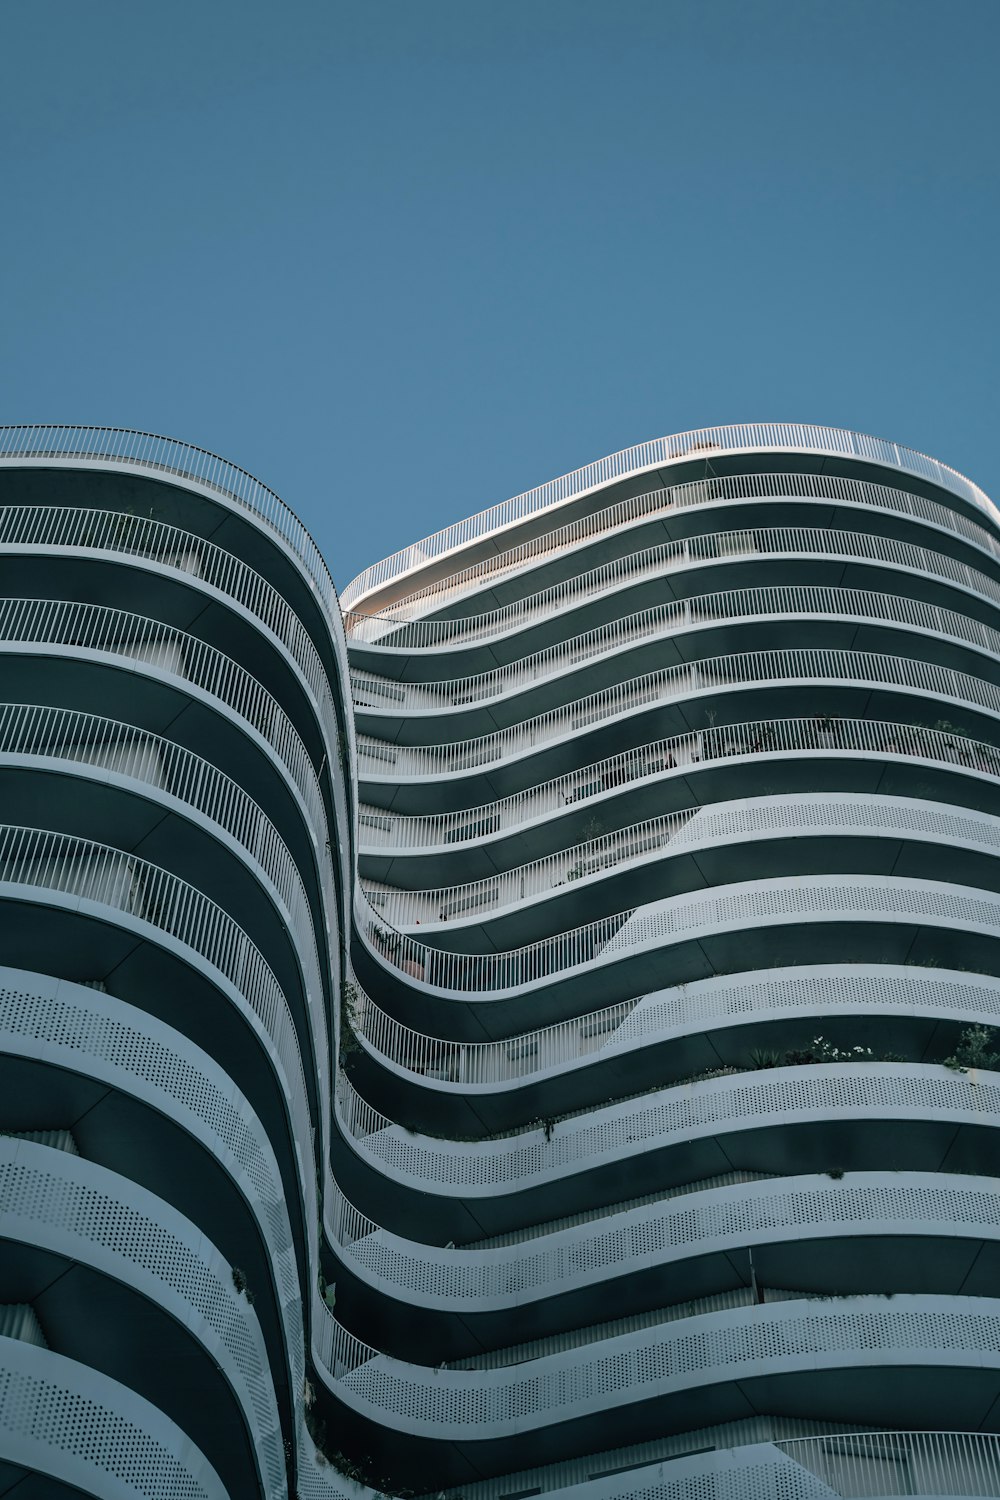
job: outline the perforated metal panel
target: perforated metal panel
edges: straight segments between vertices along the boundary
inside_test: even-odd
[[[811,1177],[738,1184],[638,1208],[589,1225],[547,1235],[541,1240],[490,1251],[423,1248],[381,1231],[359,1240],[346,1253],[350,1260],[385,1282],[398,1295],[439,1300],[443,1306],[519,1305],[529,1298],[557,1294],[605,1277],[626,1275],[648,1264],[673,1264],[683,1259],[775,1240],[804,1241],[839,1235],[950,1236],[1000,1240],[1000,1183],[991,1179],[966,1179],[916,1173],[853,1173],[843,1182]]]
[[[3,1340],[0,1350],[0,1439],[6,1460],[108,1500],[216,1500],[231,1500],[208,1461],[181,1431],[157,1409],[120,1384],[59,1355],[12,1340]]]
[[[835,1064],[773,1069],[761,1074],[743,1074],[677,1087],[562,1122],[547,1140],[543,1128],[480,1144],[461,1142],[443,1144],[411,1135],[385,1122],[371,1134],[359,1135],[359,1146],[368,1157],[424,1186],[473,1194],[540,1182],[557,1174],[591,1168],[600,1162],[708,1134],[735,1132],[766,1125],[791,1127],[806,1119],[945,1119],[991,1127],[1000,1124],[1000,1086],[988,1073],[973,1091],[964,1077],[921,1064]]]
[[[228,1378],[237,1389],[265,1480],[265,1493],[277,1499],[285,1493],[285,1467],[278,1413],[265,1348],[255,1314],[236,1293],[230,1267],[199,1229],[149,1192],[103,1168],[32,1143],[0,1138],[0,1203],[4,1204],[0,1232],[5,1239],[38,1245],[116,1277],[183,1317],[187,1328],[227,1370]]]
[[[1000,1305],[992,1301],[939,1297],[899,1297],[888,1307],[882,1299],[855,1298],[844,1302],[792,1302],[712,1314],[559,1355],[509,1370],[425,1372],[392,1360],[376,1359],[349,1373],[342,1385],[356,1396],[360,1408],[390,1411],[413,1432],[428,1422],[443,1429],[440,1436],[471,1436],[480,1427],[484,1436],[515,1422],[520,1427],[537,1427],[613,1403],[629,1403],[680,1390],[760,1375],[860,1365],[865,1368],[940,1365],[983,1371],[983,1399],[1000,1395]]]
[[[266,1134],[247,1103],[210,1058],[154,1018],[116,999],[112,1007],[98,994],[81,986],[39,975],[28,976],[12,969],[0,969],[0,1044],[7,1051],[44,1058],[101,1079],[160,1108],[198,1137],[233,1174],[254,1212],[270,1249],[294,1386],[300,1389],[304,1375],[300,1287],[279,1170]]]

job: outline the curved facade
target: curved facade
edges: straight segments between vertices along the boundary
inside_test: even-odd
[[[1000,1042],[1000,514],[974,484],[922,454],[830,428],[711,428],[632,449],[443,531],[371,568],[338,597],[310,536],[269,490],[214,456],[144,434],[57,428],[0,430],[0,1364],[0,1495],[339,1497],[408,1493],[502,1500],[542,1493],[680,1500],[881,1495],[1000,1496]]]

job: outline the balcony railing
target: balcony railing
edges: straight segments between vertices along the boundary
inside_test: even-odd
[[[247,933],[219,906],[186,882],[143,859],[93,841],[55,832],[0,824],[0,880],[22,888],[64,893],[140,920],[181,943],[224,978],[240,996],[270,1042],[284,1070],[286,1095],[296,1141],[312,1142],[313,1135],[301,1049],[295,1025],[283,993],[271,969]],[[325,1049],[314,1048],[320,1098],[329,1098],[329,1061]],[[311,1007],[313,1023],[322,1005]]]
[[[250,474],[212,453],[183,442],[147,432],[110,428],[51,424],[25,425],[0,427],[0,461],[13,465],[51,461],[70,466],[90,464],[162,473],[192,481],[219,494],[254,515],[277,534],[296,555],[316,589],[332,621],[340,612],[335,590],[323,557],[306,528],[278,496]]]
[[[395,1422],[405,1432],[423,1435],[429,1423],[440,1424],[441,1436],[456,1439],[530,1432],[587,1413],[626,1411],[634,1403],[679,1395],[687,1413],[693,1392],[769,1377],[786,1380],[800,1392],[818,1377],[818,1389],[826,1389],[825,1371],[836,1371],[844,1382],[867,1377],[867,1394],[901,1369],[929,1372],[920,1410],[934,1411],[933,1388],[946,1370],[974,1377],[978,1404],[985,1407],[996,1397],[1000,1360],[996,1352],[1000,1315],[995,1300],[916,1295],[891,1301],[876,1297],[795,1299],[701,1314],[643,1327],[494,1371],[437,1370],[384,1358],[368,1361],[345,1377],[339,1395],[369,1416]],[[744,1415],[748,1401],[736,1389],[730,1415]]]
[[[224,1369],[258,1452],[263,1493],[271,1500],[288,1500],[279,1418],[261,1327],[240,1315],[229,1264],[197,1226],[142,1187],[123,1184],[120,1175],[79,1157],[56,1152],[5,1138],[0,1141],[0,1194],[8,1233],[43,1253],[51,1248],[54,1234],[62,1246],[72,1247],[73,1263],[109,1275],[133,1287],[185,1319],[185,1331],[210,1359]],[[73,1317],[79,1328],[100,1329],[109,1313],[85,1300]]]
[[[430,889],[412,890],[369,882],[362,883],[370,905],[395,929],[425,924],[479,923],[498,913],[566,890],[578,881],[632,868],[678,851],[739,844],[746,840],[857,838],[888,838],[903,844],[912,839],[930,845],[956,844],[978,856],[1000,854],[1000,820],[977,812],[944,809],[938,803],[901,804],[897,799],[859,798],[856,793],[795,793],[672,812],[635,823],[484,879]]]
[[[44,643],[109,653],[156,667],[162,673],[182,678],[223,702],[252,726],[276,754],[305,803],[317,829],[325,827],[326,816],[317,776],[297,730],[271,694],[244,668],[201,639],[148,618],[117,609],[85,603],[11,598],[0,600],[0,639],[5,644]]]
[[[808,1245],[841,1237],[863,1243],[866,1237],[895,1236],[912,1239],[917,1257],[926,1247],[929,1224],[946,1225],[969,1248],[986,1237],[997,1244],[998,1189],[989,1180],[937,1173],[854,1172],[836,1181],[808,1174],[795,1178],[774,1178],[751,1185],[736,1171],[730,1183],[703,1187],[694,1192],[665,1189],[654,1201],[631,1205],[590,1221],[496,1247],[449,1249],[422,1245],[379,1230],[351,1245],[344,1253],[360,1273],[389,1283],[398,1299],[416,1298],[442,1308],[452,1305],[456,1312],[482,1313],[557,1296],[570,1284],[580,1289],[589,1284],[599,1298],[601,1285],[656,1264],[664,1274],[682,1261],[718,1256],[723,1242],[745,1254],[748,1245],[801,1239],[805,1258]]]
[[[627,553],[498,608],[455,617],[404,619],[401,606],[376,617],[348,613],[345,618],[353,640],[399,650],[428,649],[443,645],[468,644],[525,626],[567,605],[627,583],[657,576],[667,567],[687,565],[717,558],[739,560],[774,551],[800,551],[855,556],[925,569],[988,592],[992,580],[982,571],[954,561],[948,554],[875,533],[841,528],[832,529],[800,526],[757,528],[700,533]],[[949,509],[908,495],[898,499],[913,501],[916,515],[962,536],[1000,559],[1000,542]],[[577,550],[580,540],[558,548],[559,553]],[[877,491],[868,504],[883,500],[882,487],[868,487]],[[437,596],[427,602],[440,609],[448,600]],[[897,513],[908,506],[879,506]],[[503,571],[524,570],[524,561]],[[469,592],[455,583],[453,593]]]
[[[715,761],[760,758],[771,761],[775,756],[850,753],[922,759],[980,774],[1000,778],[1000,748],[954,732],[932,730],[897,722],[816,716],[742,722],[664,738],[589,765],[507,798],[469,809],[436,815],[404,816],[363,804],[359,814],[361,852],[370,854],[387,848],[398,854],[413,849],[461,850],[519,829],[524,824],[584,804],[630,786]]]
[[[786,1500],[901,1500],[914,1495],[931,1500],[980,1500],[1000,1494],[996,1476],[998,1441],[994,1434],[973,1432],[843,1431],[797,1439],[775,1438],[734,1447],[735,1438],[727,1428],[699,1431],[707,1446],[694,1454],[685,1453],[685,1437],[654,1445],[660,1456],[640,1459],[635,1452],[606,1454],[594,1479],[595,1457],[562,1463],[551,1500],[634,1500],[635,1495],[654,1496],[659,1500]],[[554,1481],[551,1470],[538,1469],[441,1492],[445,1500],[504,1500],[516,1483],[517,1493],[540,1492],[539,1481]],[[634,1455],[634,1463],[621,1470],[619,1458]]]
[[[74,710],[26,704],[0,704],[0,756],[29,757],[99,768],[107,773],[130,779],[185,804],[200,819],[213,823],[230,835],[268,875],[274,885],[297,940],[297,953],[305,971],[307,987],[315,994],[322,993],[318,952],[313,920],[300,873],[277,830],[246,792],[217,768],[177,743],[121,722]]]
[[[121,512],[98,511],[79,507],[0,506],[0,547],[79,548],[106,550],[122,556],[150,560],[207,584],[241,605],[273,634],[292,658],[318,704],[325,727],[336,743],[336,722],[328,677],[311,637],[287,602],[264,578],[232,554],[197,535],[152,519]]]
[[[398,746],[370,736],[358,736],[361,780],[383,773],[393,779],[426,779],[494,764],[531,752],[585,728],[608,723],[638,709],[722,690],[768,684],[777,687],[809,682],[815,689],[825,681],[902,688],[930,698],[950,699],[995,714],[1000,713],[1000,689],[976,676],[905,657],[831,648],[759,651],[707,658],[643,674],[492,734],[438,746]]]
[[[686,631],[743,619],[793,615],[818,618],[837,617],[868,619],[930,632],[978,647],[993,656],[1000,655],[1000,632],[971,616],[899,594],[831,586],[788,585],[727,590],[651,606],[592,629],[509,664],[471,677],[432,682],[404,683],[392,679],[352,673],[355,706],[392,715],[418,711],[431,712],[470,707],[535,686],[601,656]]]
[[[369,946],[390,968],[444,996],[461,995],[469,1002],[487,1003],[496,996],[563,979],[576,970],[618,962],[650,944],[704,939],[717,931],[770,923],[791,924],[854,920],[896,923],[900,919],[947,928],[962,924],[984,928],[993,936],[1000,927],[1000,898],[989,892],[923,887],[907,880],[888,885],[873,877],[857,876],[775,878],[754,882],[751,888],[716,887],[708,894],[693,892],[616,913],[513,950],[473,955],[445,951],[388,928],[360,888],[355,888],[355,919]]]
[[[380,561],[355,578],[342,592],[342,603],[347,609],[376,590],[424,564],[565,501],[632,474],[685,459],[705,458],[727,452],[791,451],[844,456],[885,465],[934,483],[978,507],[996,524],[1000,524],[1000,514],[983,491],[965,477],[928,456],[887,441],[849,431],[809,425],[756,423],[703,429],[650,441],[618,452],[454,524]]]
[[[814,974],[767,973],[767,1004],[762,1003],[760,983],[742,976],[723,976],[630,999],[544,1027],[497,1041],[458,1041],[422,1033],[397,1021],[361,990],[354,1008],[354,1028],[363,1045],[385,1062],[414,1077],[436,1080],[453,1093],[505,1085],[654,1043],[672,1034],[748,1024],[756,1015],[802,1017],[814,1014],[820,1002],[828,1013],[898,1014],[901,1006],[924,1013],[995,1026],[1000,1019],[1000,993],[992,979],[957,979],[951,974],[936,972],[931,982],[925,970],[887,965],[883,974],[826,972],[821,980]]]
[[[236,1174],[272,1265],[280,1328],[292,1381],[290,1398],[301,1415],[301,1391],[305,1373],[300,1285],[285,1188],[264,1125],[224,1070],[198,1048],[187,1047],[173,1030],[122,1000],[110,1005],[101,993],[36,974],[21,988],[16,977],[8,974],[0,991],[0,1023],[7,1050],[36,1058],[103,1080],[105,1085],[148,1106],[196,1137],[208,1155]],[[315,1192],[315,1174],[304,1173],[304,1187]],[[307,1228],[315,1223],[315,1214],[306,1215]]]
[[[429,1192],[475,1197],[525,1190],[576,1174],[585,1200],[597,1161],[607,1166],[628,1158],[634,1170],[630,1183],[642,1183],[639,1156],[648,1152],[654,1163],[665,1150],[679,1152],[690,1164],[690,1150],[697,1141],[714,1142],[709,1158],[715,1163],[726,1156],[718,1145],[749,1131],[787,1130],[816,1121],[910,1122],[919,1134],[936,1120],[950,1140],[952,1126],[971,1124],[989,1131],[1000,1128],[1000,1081],[995,1073],[979,1072],[974,1090],[965,1075],[937,1065],[866,1062],[795,1066],[726,1075],[693,1084],[669,1084],[652,1093],[564,1117],[554,1131],[546,1132],[541,1123],[485,1140],[458,1143],[409,1133],[367,1105],[342,1075],[338,1082],[338,1117],[372,1166]],[[662,1168],[653,1165],[649,1190],[662,1186]],[[867,1170],[871,1157],[844,1164]],[[781,1158],[781,1173],[788,1170],[790,1145]],[[997,1149],[992,1141],[983,1151]]]
[[[817,1477],[833,1494],[846,1500],[864,1500],[882,1496],[959,1497],[964,1500],[1000,1496],[1000,1438],[991,1433],[886,1431],[874,1433],[847,1433],[776,1441],[775,1448]]]

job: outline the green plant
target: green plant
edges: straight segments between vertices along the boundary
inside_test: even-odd
[[[373,1461],[370,1456],[357,1460],[349,1458],[331,1444],[327,1420],[319,1411],[318,1404],[305,1405],[304,1415],[306,1427],[317,1451],[317,1457],[327,1463],[339,1474],[360,1484],[369,1486],[388,1500],[393,1496],[397,1500],[411,1500],[415,1493],[411,1488],[395,1486],[385,1476],[375,1476],[373,1472]]]
[[[342,1055],[359,1049],[357,1034],[360,1028],[357,1015],[358,989],[352,982],[345,980],[341,982],[340,995],[340,1041]]]
[[[959,1041],[954,1054],[944,1060],[944,1065],[955,1071],[965,1072],[974,1069],[997,1070],[1000,1066],[1000,1052],[993,1050],[995,1035],[993,1030],[983,1025],[974,1024],[965,1028],[960,1034]]]
[[[402,941],[401,934],[392,932],[373,923],[369,927],[369,935],[375,947],[387,956],[394,957],[398,954]]]
[[[254,1302],[254,1298],[253,1294],[249,1288],[247,1278],[245,1273],[240,1267],[234,1266],[231,1269],[231,1273],[233,1284],[238,1294],[242,1294],[246,1299],[247,1303],[252,1306]]]
[[[834,1169],[829,1169],[826,1175],[834,1180],[841,1180],[844,1176],[844,1170],[841,1168],[832,1168]]]
[[[840,1048],[821,1035],[813,1039],[810,1047],[787,1050],[784,1054],[755,1048],[750,1054],[750,1060],[753,1067],[759,1069],[783,1066],[800,1066],[839,1062],[873,1062],[877,1061],[902,1062],[905,1058],[895,1053],[876,1053],[871,1047],[859,1045]]]

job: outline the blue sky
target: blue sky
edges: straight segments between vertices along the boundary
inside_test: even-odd
[[[0,37],[0,249],[5,297],[0,333],[0,421],[85,421],[153,429],[215,449],[269,482],[311,526],[339,583],[405,542],[603,454],[664,432],[749,419],[805,420],[859,428],[921,448],[965,471],[1000,499],[996,367],[1000,4],[992,0],[481,0],[177,1],[159,7],[126,0],[28,0],[4,7]]]

